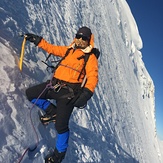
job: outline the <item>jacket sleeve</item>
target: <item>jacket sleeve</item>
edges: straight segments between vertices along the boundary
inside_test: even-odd
[[[50,54],[52,54],[56,56],[63,57],[65,54],[67,50],[67,47],[65,46],[58,46],[48,43],[46,40],[42,39],[40,43],[38,45],[39,48],[41,48]]]
[[[85,87],[89,89],[90,91],[94,92],[96,86],[98,82],[98,61],[95,55],[91,55],[88,60],[87,64],[86,65],[86,73],[87,81]]]

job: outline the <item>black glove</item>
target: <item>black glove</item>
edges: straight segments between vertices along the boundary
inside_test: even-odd
[[[79,107],[79,108],[82,107],[87,104],[87,102],[92,96],[93,94],[94,93],[87,88],[84,88],[78,97],[74,102],[74,106]]]
[[[27,40],[34,43],[36,46],[39,44],[42,38],[42,37],[29,33],[27,33],[26,35],[25,33],[26,39]]]

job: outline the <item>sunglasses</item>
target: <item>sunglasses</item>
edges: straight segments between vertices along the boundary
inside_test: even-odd
[[[90,39],[86,36],[80,34],[76,34],[76,38],[78,39],[82,38],[83,41],[86,41]]]

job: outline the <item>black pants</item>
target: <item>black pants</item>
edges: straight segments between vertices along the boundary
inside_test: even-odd
[[[69,120],[74,107],[73,106],[70,102],[69,104],[69,99],[65,97],[66,98],[62,98],[63,96],[64,95],[69,94],[69,90],[65,88],[60,88],[62,89],[58,92],[56,92],[52,89],[47,89],[43,92],[44,89],[46,88],[47,82],[28,88],[26,91],[26,95],[29,101],[32,101],[33,99],[37,99],[40,94],[42,93],[42,94],[39,99],[46,99],[44,100],[52,99],[56,100],[56,107],[53,108],[57,115],[56,117],[56,121],[55,125],[56,129],[59,134],[63,133],[69,130],[68,124],[69,126]],[[51,107],[53,106],[52,104]]]

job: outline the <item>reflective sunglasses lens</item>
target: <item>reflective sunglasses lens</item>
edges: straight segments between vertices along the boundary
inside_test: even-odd
[[[88,37],[82,35],[76,34],[76,38],[78,39],[83,38],[81,39],[85,41],[88,40]]]
[[[88,37],[84,36],[82,36],[82,40],[86,41],[87,39],[88,41]]]

